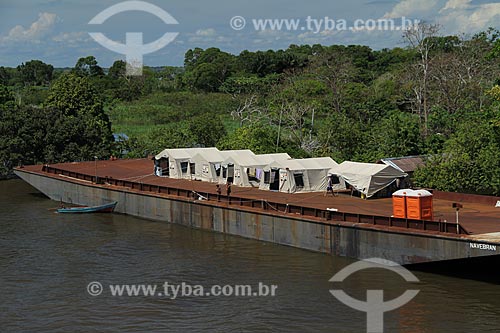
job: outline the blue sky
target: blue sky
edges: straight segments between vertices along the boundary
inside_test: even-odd
[[[500,2],[488,0],[351,0],[347,1],[325,0],[294,1],[286,0],[182,0],[152,0],[148,1],[166,11],[178,21],[178,25],[167,25],[159,18],[149,13],[137,11],[124,12],[111,17],[100,26],[88,25],[89,21],[100,12],[110,6],[122,2],[114,0],[30,0],[0,0],[0,66],[15,66],[32,59],[38,59],[58,67],[73,67],[79,57],[94,55],[102,67],[109,67],[116,59],[124,59],[125,56],[106,49],[91,38],[88,32],[101,32],[111,39],[123,44],[126,32],[142,32],[146,43],[153,42],[167,32],[180,32],[175,40],[160,50],[144,56],[144,63],[151,66],[172,65],[182,65],[186,50],[196,47],[206,48],[215,47],[236,54],[244,50],[261,50],[285,48],[292,44],[364,44],[376,49],[387,47],[405,46],[400,31],[369,31],[362,29],[355,31],[337,31],[322,28],[318,33],[304,28],[304,22],[308,16],[318,20],[326,17],[337,21],[344,20],[350,25],[357,19],[395,18],[399,24],[401,17],[439,23],[443,34],[470,34],[492,27],[500,28]],[[252,19],[300,19],[302,28],[295,31],[255,31]],[[231,28],[230,21],[233,16],[243,16],[246,20],[246,27],[238,32]]]

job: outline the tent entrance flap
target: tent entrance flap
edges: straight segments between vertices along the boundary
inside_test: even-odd
[[[189,163],[187,162],[181,162],[180,165],[181,169],[181,173],[184,175],[188,173],[188,169]]]
[[[295,173],[293,174],[294,178],[295,184],[297,188],[298,191],[302,190],[304,186],[304,177],[303,173]]]
[[[169,159],[167,158],[159,158],[161,159],[156,159],[154,160],[155,168],[155,175],[160,177],[164,176],[168,177],[170,174],[170,168]]]
[[[227,180],[225,181],[233,183],[234,179],[234,164],[228,164],[227,166],[223,166],[222,169],[222,178]]]
[[[279,169],[271,169],[269,177],[270,190],[273,191],[279,191],[280,187],[280,180],[279,173]]]
[[[260,181],[257,174],[257,169],[255,168],[244,168],[246,169],[246,173],[249,181],[259,183]]]
[[[184,175],[194,175],[195,173],[195,167],[196,165],[197,164],[186,161],[180,163],[181,174]]]

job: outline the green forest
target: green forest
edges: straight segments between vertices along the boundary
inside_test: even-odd
[[[459,192],[500,195],[500,32],[493,29],[471,36],[441,36],[436,26],[422,25],[403,36],[406,46],[397,48],[377,50],[358,45],[290,45],[287,50],[244,51],[236,55],[215,48],[187,50],[183,67],[144,67],[142,76],[126,76],[126,62],[117,61],[109,68],[102,68],[93,55],[78,59],[73,68],[56,68],[39,60],[26,61],[15,68],[0,67],[0,174],[7,177],[17,165],[103,159],[113,156],[124,158],[146,157],[167,148],[215,146],[221,149],[250,149],[257,153],[287,152],[294,157],[330,156],[339,163],[345,160],[373,162],[381,158],[420,155],[426,156],[426,166],[416,171],[414,181],[417,186]]]

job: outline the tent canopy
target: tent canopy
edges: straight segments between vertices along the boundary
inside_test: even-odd
[[[229,150],[227,151],[222,151],[220,152],[221,154],[224,158],[224,160],[222,161],[224,165],[233,164],[246,165],[244,166],[255,164],[256,162],[255,154],[250,150]]]
[[[256,155],[259,159],[260,160],[265,161],[267,165],[268,164],[277,161],[282,161],[292,159],[287,153],[273,153],[269,154],[260,154]]]
[[[407,176],[407,174],[388,165],[381,164],[365,163],[353,162],[345,161],[339,165],[330,169],[329,173],[340,176],[348,183],[352,185],[355,189],[364,194],[369,198],[378,192],[391,184],[399,178],[403,178]]]
[[[166,149],[161,152],[154,157],[158,160],[162,158],[185,159],[189,159],[192,155],[193,154],[188,151],[188,149],[181,148],[177,149]]]
[[[196,154],[190,159],[190,163],[194,163],[195,173],[192,178],[212,182],[217,181],[220,173],[221,164],[224,158],[219,151],[210,150],[208,151],[203,151]]]
[[[242,167],[255,168],[262,168],[267,165],[266,161],[261,160],[256,156],[242,155],[244,156],[232,156],[225,159],[222,163],[223,165],[227,165],[231,164],[238,165]]]
[[[328,157],[322,157],[320,158],[314,158],[302,159],[296,160],[300,163],[306,168],[309,169],[330,169],[339,165],[332,158]]]
[[[166,149],[161,152],[155,156],[155,159],[168,158],[179,160],[183,159],[185,160],[189,159],[193,157],[197,154],[202,154],[205,156],[209,156],[212,154],[219,154],[219,149],[211,147],[209,148],[186,148]]]
[[[194,179],[197,175],[204,180],[211,179],[211,176],[203,177],[202,166],[211,163],[217,162],[221,163],[224,159],[217,148],[181,148],[177,149],[166,149],[155,156],[155,160],[168,160],[168,172],[165,172],[169,177],[178,179],[183,178]]]
[[[191,157],[193,161],[194,160],[197,160],[201,162],[206,161],[204,162],[215,163],[221,163],[225,159],[224,158],[221,153],[217,150],[203,150],[205,151],[200,151]]]
[[[252,152],[248,150],[243,151],[234,151],[230,154],[225,154],[229,156],[222,163],[224,170],[227,168],[227,172],[223,172],[220,182],[223,183],[230,181],[234,184],[239,186],[250,187],[258,186],[259,180],[257,176],[257,169],[263,169],[267,165],[267,161],[262,160]],[[233,171],[231,172],[230,167]]]
[[[245,149],[247,150],[224,150],[219,152],[226,158],[230,157],[249,156],[255,156],[255,155],[251,150]]]
[[[269,164],[264,168],[265,172],[274,173],[274,170],[279,170],[279,185],[277,190],[281,192],[291,193],[306,192],[314,192],[325,191],[328,181],[328,173],[331,168],[339,165],[332,159],[328,157],[326,158],[292,159],[275,161]],[[270,182],[276,178],[276,174],[274,177],[270,177]],[[265,184],[260,188],[267,189]]]

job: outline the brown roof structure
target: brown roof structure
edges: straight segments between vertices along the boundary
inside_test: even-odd
[[[425,156],[406,156],[408,157],[386,158],[382,159],[376,162],[379,164],[384,164],[392,166],[406,173],[413,173],[416,169],[425,165]]]

